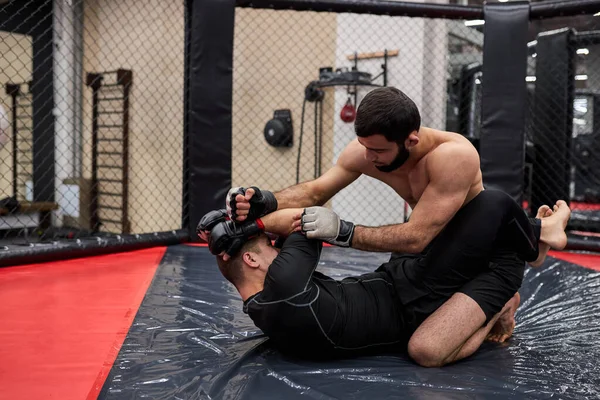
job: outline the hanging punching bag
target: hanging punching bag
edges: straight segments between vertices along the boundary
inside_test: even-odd
[[[348,97],[348,99],[346,103],[341,110],[340,115],[340,117],[344,122],[349,123],[354,122],[354,121],[356,117],[356,110],[352,102],[350,97]]]

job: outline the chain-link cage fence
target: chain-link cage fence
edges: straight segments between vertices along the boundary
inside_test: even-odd
[[[183,219],[185,94],[185,1],[32,0],[0,4],[0,84],[0,239],[37,240],[159,232],[181,228]],[[332,167],[348,143],[355,139],[353,119],[363,97],[377,86],[394,86],[405,92],[418,105],[424,126],[461,133],[477,145],[480,136],[483,47],[483,21],[325,12],[236,8],[233,50],[232,159],[232,186],[254,185],[275,191],[319,176]],[[524,196],[528,209],[559,195],[568,198],[594,228],[599,199],[596,166],[595,100],[596,18],[591,15],[532,22],[528,72],[529,108]],[[404,221],[411,210],[388,185],[364,175],[328,202],[339,214],[360,224],[379,225]],[[568,49],[561,54],[546,33],[571,27]],[[293,134],[288,137],[271,136],[282,127]],[[547,68],[539,69],[543,52]]]
[[[573,211],[569,229],[591,232],[600,232],[600,224],[600,124],[596,108],[600,85],[600,77],[596,63],[600,56],[599,18],[591,14],[574,17],[553,19],[548,21],[532,23],[529,51],[527,81],[529,105],[527,128],[526,193],[526,205],[532,213],[542,204],[553,205],[556,200],[563,199],[569,202]]]
[[[182,213],[184,101],[185,5],[184,1],[30,0],[0,4],[0,82],[3,88],[0,98],[0,200],[0,239],[25,242],[61,238],[79,238],[168,231],[182,228]]]
[[[376,87],[393,86],[405,92],[419,107],[423,126],[458,132],[467,122],[461,109],[472,107],[464,93],[476,89],[471,67],[482,62],[483,34],[465,21],[341,13],[237,8],[235,18],[233,109],[233,186],[254,185],[275,191],[318,177],[332,167],[346,146],[356,138],[353,122],[356,110],[364,96]],[[402,222],[410,211],[401,198],[385,183],[366,176],[361,177],[337,195],[327,204],[342,216],[360,224],[379,225]],[[293,135],[272,137],[277,131],[274,120],[292,126]],[[477,137],[477,129],[472,128],[471,136]]]
[[[573,103],[572,129],[569,153],[570,159],[570,194],[571,204],[574,211],[571,226],[584,231],[600,232],[600,113],[600,47],[600,24],[595,17],[591,16],[586,20],[582,21],[574,30],[572,39],[569,45],[569,55],[574,58],[573,84],[574,88]]]
[[[600,104],[596,102],[598,92],[594,53],[600,41],[598,33],[600,22],[597,16],[590,14],[571,17],[562,17],[530,22],[526,82],[528,107],[525,131],[525,151],[523,208],[533,214],[541,204],[553,205],[559,198],[568,201],[573,211],[568,229],[575,231],[600,232],[600,198],[599,187],[600,157],[598,153],[600,140],[598,129],[597,108]],[[466,99],[458,110],[459,116],[456,131],[472,139],[476,147],[480,138],[481,118],[481,88],[483,83],[482,64],[476,62],[463,67],[458,99]],[[483,24],[483,21],[468,21],[468,25]]]

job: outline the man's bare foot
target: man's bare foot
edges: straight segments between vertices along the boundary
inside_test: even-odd
[[[565,231],[567,224],[571,214],[571,211],[566,202],[559,200],[553,208],[553,215],[542,219],[541,235],[540,240],[549,245],[552,249],[561,250],[565,248],[567,243],[567,237]]]
[[[542,205],[538,210],[536,217],[536,218],[540,219],[551,216],[552,214],[553,213],[551,208],[547,205]]]
[[[502,313],[486,337],[486,341],[502,343],[509,339],[512,335],[516,324],[514,316],[520,303],[520,296],[517,292],[513,297],[505,306]]]
[[[539,253],[538,257],[535,261],[528,263],[535,268],[541,266],[545,260],[547,254],[550,249],[550,245],[540,241],[538,245]],[[550,216],[553,215],[553,211],[548,205],[544,205],[539,208],[537,213],[536,218],[541,220]]]

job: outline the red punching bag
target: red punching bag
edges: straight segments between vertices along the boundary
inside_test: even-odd
[[[344,122],[349,123],[354,122],[354,121],[356,117],[356,110],[354,106],[351,101],[351,97],[348,97],[348,99],[346,103],[341,110],[340,115],[340,117]]]

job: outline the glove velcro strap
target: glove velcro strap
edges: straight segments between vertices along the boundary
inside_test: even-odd
[[[354,234],[355,230],[355,225],[352,223],[347,221],[341,220],[340,223],[340,234],[337,239],[339,241],[343,242],[346,246],[351,247]]]
[[[259,217],[263,216],[272,212],[276,211],[278,207],[278,203],[276,198],[274,194],[270,191],[266,190],[262,190],[255,186],[252,186],[256,194],[262,204],[263,209],[261,211]],[[250,201],[252,204],[252,199]]]

